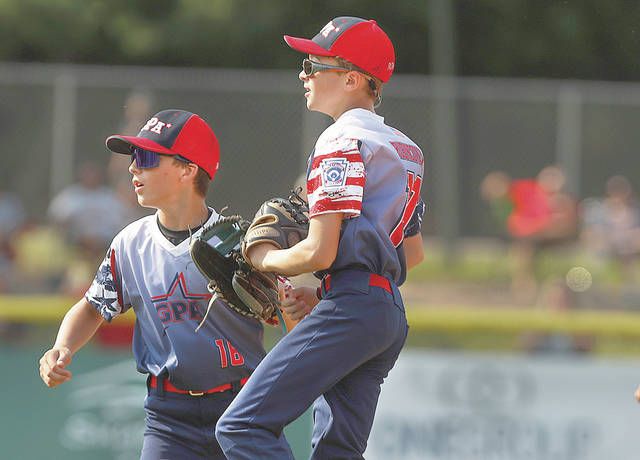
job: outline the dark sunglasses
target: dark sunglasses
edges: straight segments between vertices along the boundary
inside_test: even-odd
[[[179,155],[171,155],[161,154],[151,151],[137,147],[131,147],[131,152],[132,162],[136,161],[135,162],[137,169],[146,169],[158,167],[160,163],[160,156],[170,156],[180,161],[187,163],[191,163],[191,161]]]
[[[312,75],[317,72],[325,71],[330,70],[338,70],[347,71],[354,70],[352,67],[340,66],[325,64],[310,60],[305,58],[302,62],[302,68],[304,73],[307,77]]]

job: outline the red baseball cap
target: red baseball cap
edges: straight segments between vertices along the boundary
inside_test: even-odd
[[[116,153],[131,155],[131,147],[133,146],[165,155],[180,155],[202,168],[212,180],[218,168],[220,154],[219,143],[215,134],[209,125],[199,116],[190,112],[174,109],[168,109],[155,114],[142,128],[137,136],[112,135],[106,139],[106,145],[108,149]]]
[[[285,35],[284,39],[291,48],[300,52],[320,56],[339,57],[348,61],[373,76],[384,82],[389,80],[394,70],[395,64],[395,54],[392,42],[387,35],[377,24],[375,20],[366,20],[361,18],[344,16],[333,19],[312,39],[298,38]]]

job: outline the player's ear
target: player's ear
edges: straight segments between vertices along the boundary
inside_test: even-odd
[[[194,163],[186,163],[182,162],[182,168],[181,181],[188,182],[192,182],[197,175],[198,171],[198,166]]]
[[[353,91],[358,89],[360,85],[362,85],[365,79],[362,74],[356,71],[350,71],[346,73],[345,84],[345,88],[349,91]]]
[[[356,86],[357,82],[357,72],[351,71],[350,71],[346,73],[345,78],[345,85],[347,90],[351,90]]]

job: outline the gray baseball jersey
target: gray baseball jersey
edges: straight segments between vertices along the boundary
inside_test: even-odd
[[[156,215],[151,215],[134,222],[123,229],[114,239],[85,297],[108,322],[132,307],[136,315],[133,350],[139,372],[157,375],[166,375],[175,386],[191,390],[207,389],[248,377],[265,355],[263,344],[263,326],[259,321],[242,316],[230,310],[220,301],[215,301],[204,325],[195,333],[196,328],[203,318],[211,295],[207,289],[207,282],[189,256],[189,239],[175,246],[166,239],[159,230]],[[205,225],[212,224],[219,216],[214,210]],[[192,236],[199,236],[200,230]]]
[[[350,269],[364,270],[385,276],[400,285],[406,278],[406,265],[402,244],[404,237],[419,233],[424,205],[421,201],[420,194],[424,171],[424,159],[420,148],[403,133],[385,124],[383,117],[364,109],[352,109],[341,115],[336,122],[324,131],[317,141],[309,162],[307,189],[311,216],[341,211],[345,215],[336,259],[328,272]]]

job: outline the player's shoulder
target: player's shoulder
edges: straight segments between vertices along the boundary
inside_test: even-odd
[[[140,218],[132,222],[123,228],[114,238],[114,243],[127,244],[134,240],[150,234],[153,228],[153,225],[156,225],[156,215],[152,214]]]
[[[345,112],[331,127],[336,134],[340,134],[347,137],[367,138],[371,133],[378,132],[385,128],[384,118],[366,109],[356,108]]]
[[[365,144],[372,143],[384,143],[394,140],[401,140],[405,142],[415,144],[408,136],[396,128],[385,123],[384,117],[365,109],[353,109],[346,112],[331,126],[323,134],[332,137],[356,138]]]
[[[358,140],[352,137],[344,135],[344,133],[334,129],[332,130],[323,132],[316,142],[314,149],[314,157],[317,158],[335,154],[339,152],[346,153],[358,149],[359,145]]]
[[[352,109],[341,116],[320,135],[316,143],[315,148],[316,156],[339,151],[345,152],[360,148],[363,142],[370,134],[367,130],[366,123],[362,118],[367,115],[363,112],[369,112],[363,109]]]
[[[358,150],[366,164],[378,152],[393,152],[393,155],[382,155],[390,158],[397,155],[404,160],[408,157],[419,164],[423,164],[423,155],[419,146],[405,134],[396,128],[386,124],[383,117],[365,109],[353,109],[346,112],[333,124],[322,133],[315,146],[315,157],[322,156],[340,151],[345,152]]]

